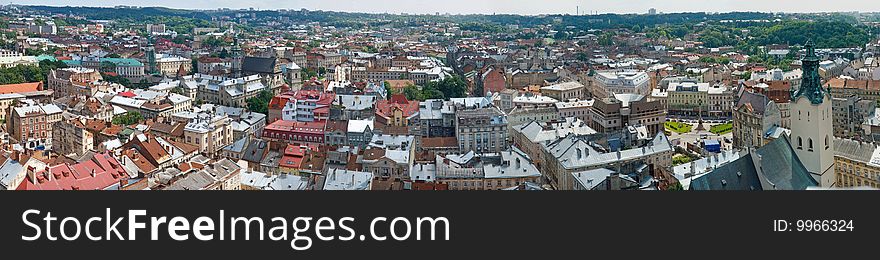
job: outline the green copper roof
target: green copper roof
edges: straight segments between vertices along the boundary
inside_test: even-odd
[[[48,60],[54,62],[58,60],[54,57],[54,56],[46,54],[42,54],[38,56],[36,56],[36,59],[39,61]]]
[[[62,62],[66,64],[68,66],[73,66],[77,67],[82,65],[81,61],[79,60],[62,60]]]
[[[808,41],[805,46],[807,54],[802,60],[803,76],[800,88],[792,92],[791,97],[791,101],[796,101],[798,97],[803,96],[807,97],[810,100],[812,104],[821,104],[823,101],[826,94],[830,95],[829,90],[821,88],[821,78],[818,73],[819,63],[819,58],[816,56],[814,47],[812,41]]]
[[[145,65],[139,61],[135,59],[127,58],[103,58],[102,57],[101,62],[110,62],[117,66],[124,67],[141,67]]]

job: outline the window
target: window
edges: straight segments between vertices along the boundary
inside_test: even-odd
[[[830,146],[829,145],[829,139],[828,135],[826,135],[824,140],[825,150],[828,150]]]
[[[808,138],[808,151],[813,151],[813,142],[811,138]]]
[[[798,150],[802,149],[802,139],[803,138],[799,137],[797,139],[797,149],[800,149]]]

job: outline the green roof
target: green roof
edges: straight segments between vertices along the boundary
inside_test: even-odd
[[[820,59],[816,56],[814,47],[811,40],[808,40],[805,46],[806,50],[806,55],[802,60],[802,74],[803,72],[800,88],[796,91],[791,93],[791,101],[796,102],[799,97],[803,96],[808,98],[812,104],[821,104],[823,101],[826,95],[830,96],[830,90],[821,88],[821,78],[818,71],[819,67]]]
[[[109,62],[113,63],[117,66],[132,66],[130,67],[144,66],[144,64],[139,61],[135,59],[127,58],[103,58],[102,57],[101,62]]]
[[[54,56],[46,54],[40,54],[42,55],[36,56],[37,61],[40,62],[38,61],[48,60],[53,62],[58,60],[54,57]]]
[[[62,62],[69,66],[81,66],[81,64],[82,64],[80,60],[62,60]]]

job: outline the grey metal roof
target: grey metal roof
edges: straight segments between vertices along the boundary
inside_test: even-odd
[[[752,108],[754,113],[759,115],[763,115],[766,109],[767,104],[770,102],[770,99],[766,96],[762,94],[750,92],[743,92],[740,98],[735,107],[737,109],[746,104],[750,104]]]
[[[270,74],[275,72],[275,65],[276,59],[272,58],[256,57],[244,57],[242,61],[242,71],[248,72],[259,73],[265,73]]]
[[[751,152],[734,161],[721,166],[709,173],[695,178],[690,184],[690,189],[695,190],[804,190],[818,184],[796,156],[787,137],[783,137],[775,140],[766,145]]]
[[[591,190],[607,179],[607,177],[617,173],[616,171],[604,168],[595,169],[584,171],[571,173],[572,177],[579,183],[587,190]]]
[[[690,190],[762,190],[761,182],[756,171],[752,160],[752,156],[744,156],[739,159],[724,165],[707,174],[697,177],[690,182]]]
[[[268,148],[268,142],[260,139],[254,139],[249,142],[241,159],[251,162],[262,162],[265,152]]]
[[[874,144],[848,139],[835,138],[833,143],[834,147],[835,156],[840,156],[848,159],[865,163],[871,162],[874,152],[877,148]]]
[[[223,150],[236,153],[242,153],[249,142],[250,140],[249,136],[245,136],[237,140],[233,143],[223,148]]]
[[[304,190],[308,188],[309,182],[307,178],[295,175],[285,174],[277,175],[267,188],[271,190]]]
[[[18,187],[8,187],[11,183],[18,175],[24,169],[22,164],[17,161],[11,159],[7,159],[0,168],[0,189],[14,189]]]

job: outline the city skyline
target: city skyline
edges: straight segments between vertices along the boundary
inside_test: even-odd
[[[552,14],[627,13],[647,13],[652,7],[659,13],[708,12],[742,12],[746,11],[800,13],[823,12],[880,12],[880,3],[870,3],[863,1],[836,1],[834,5],[829,6],[827,1],[812,0],[800,1],[774,1],[770,2],[753,0],[734,1],[726,0],[709,2],[696,0],[668,1],[639,0],[633,1],[613,1],[596,3],[581,0],[541,1],[521,1],[487,0],[476,1],[450,0],[441,2],[431,1],[374,0],[361,1],[341,0],[311,1],[263,1],[199,0],[182,2],[178,1],[158,0],[148,5],[137,5],[142,7],[153,6],[183,9],[204,9],[208,10],[220,8],[242,9],[253,8],[261,10],[284,9],[301,9],[367,13],[450,14],[512,14],[529,15]],[[110,7],[120,5],[132,5],[127,1],[112,0],[102,1],[93,1],[86,5],[74,0],[27,0],[8,2],[12,4],[62,6],[83,6]]]

